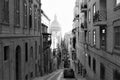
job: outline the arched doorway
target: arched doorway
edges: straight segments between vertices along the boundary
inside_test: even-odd
[[[22,47],[18,46],[16,48],[16,58],[15,56],[16,62],[16,80],[21,80],[21,48]]]

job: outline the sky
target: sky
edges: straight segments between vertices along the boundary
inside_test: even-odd
[[[75,0],[41,0],[42,4],[42,8],[46,15],[50,18],[51,22],[54,20],[54,16],[56,13],[58,21],[62,29],[62,35],[64,35],[64,33],[71,31],[73,27],[72,28],[73,20],[73,11],[75,3]]]

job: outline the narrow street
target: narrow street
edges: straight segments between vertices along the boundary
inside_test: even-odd
[[[42,77],[36,78],[33,80],[72,80],[70,79],[63,79],[63,69],[59,69],[61,70],[58,70],[52,73]],[[76,75],[77,80],[87,80],[84,78],[80,78],[80,77]]]
[[[120,80],[120,0],[0,0],[0,80]]]
[[[62,75],[63,70],[61,69],[62,70],[58,70],[54,72],[53,72],[50,74],[46,75],[42,77],[35,78],[34,80],[61,80],[59,79],[63,76]]]
[[[62,76],[62,71],[64,70],[59,70],[59,71],[52,75],[47,79],[45,80],[60,80],[60,79]]]

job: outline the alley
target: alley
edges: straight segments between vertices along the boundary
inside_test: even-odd
[[[42,77],[39,77],[32,80],[71,80],[70,78],[66,79],[68,78],[63,78],[63,70],[65,69],[62,69],[55,71],[49,74]],[[87,79],[83,78],[76,74],[76,79],[75,80],[85,80]],[[75,79],[71,79],[73,80]]]
[[[70,80],[70,78],[80,80],[120,80],[120,0],[0,0],[0,80]]]
[[[34,80],[61,80],[60,77],[61,79],[63,70],[61,69],[56,71],[55,71],[50,74],[46,75],[42,77],[35,78]]]

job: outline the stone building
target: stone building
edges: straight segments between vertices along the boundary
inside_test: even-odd
[[[67,47],[68,53],[67,54],[69,59],[68,59],[70,62],[70,66],[68,66],[74,69],[74,65],[72,56],[72,52],[73,48],[72,41],[73,38],[72,31],[65,33],[64,38],[64,42],[66,49]]]
[[[81,32],[78,32],[79,24],[80,26],[79,21],[79,0],[76,0],[74,8],[74,13],[73,26],[72,33],[73,37],[72,38],[72,47],[71,51],[72,55],[72,58],[74,62],[74,69],[76,72],[77,74],[78,70],[78,62],[81,58],[80,59],[80,54],[78,53],[79,49],[80,49],[81,49],[79,45],[79,41],[80,42],[78,38],[78,33],[79,33]],[[81,34],[82,34],[83,33],[81,33]],[[80,50],[80,51],[81,51],[82,50]]]
[[[41,12],[41,18],[42,32],[41,30],[42,34],[42,44],[43,46],[41,58],[42,66],[41,70],[42,68],[42,76],[44,74],[48,74],[51,70],[51,62],[52,64],[51,55],[51,47],[50,49],[51,45],[51,35],[48,31],[48,30],[50,26],[50,20],[47,15],[43,12],[43,9]]]
[[[120,78],[120,61],[119,63],[120,57],[119,55],[120,51],[119,47],[120,41],[120,0],[84,0],[79,0],[79,21],[80,24],[78,29],[77,29],[79,33],[81,30],[85,33],[81,36],[83,37],[80,36],[84,41],[80,43],[79,44],[83,46],[84,50],[84,58],[80,58],[82,59],[80,61],[87,72],[87,77],[89,77],[89,79],[96,80],[119,80]],[[81,19],[80,14],[83,13],[84,15],[83,20],[82,20]],[[83,23],[81,22],[81,21],[83,21]],[[81,35],[80,32],[79,35]],[[84,72],[85,71],[81,72],[84,73]],[[81,54],[83,53],[78,53]]]
[[[0,0],[0,80],[29,80],[34,78],[40,75],[40,54],[42,53],[41,50],[41,40],[42,36],[41,31],[41,1],[39,0]]]

